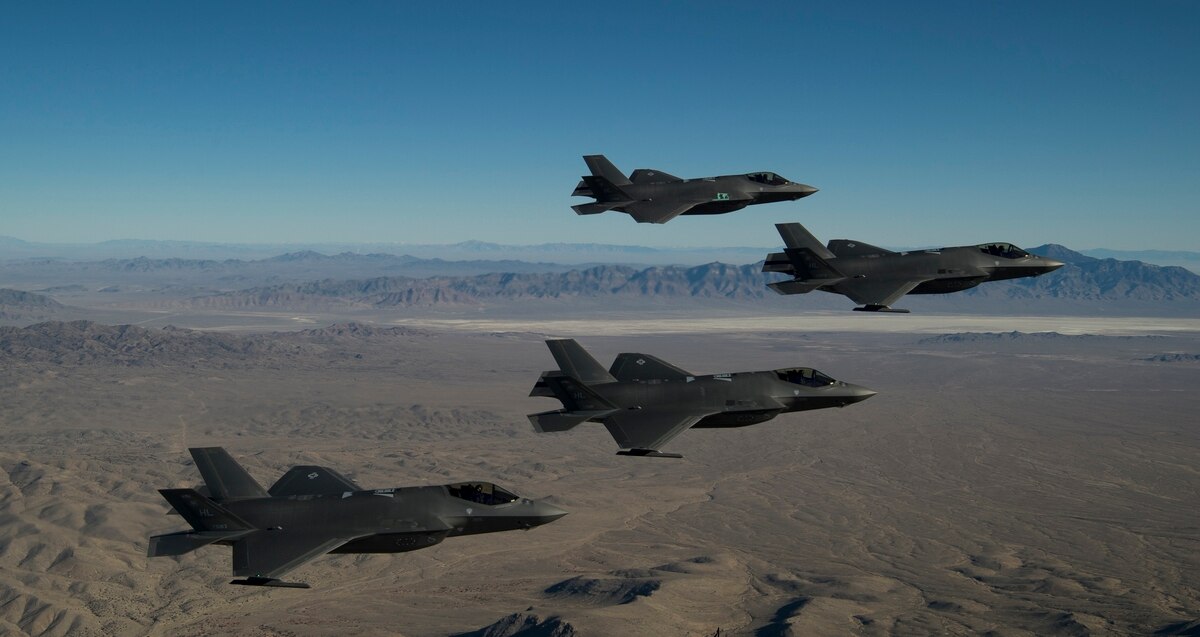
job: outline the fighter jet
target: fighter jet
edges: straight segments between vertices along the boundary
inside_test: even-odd
[[[1009,243],[995,243],[904,252],[895,252],[853,240],[831,240],[826,248],[800,223],[775,224],[786,245],[785,252],[768,254],[763,268],[763,272],[784,272],[793,275],[793,280],[768,284],[779,294],[802,294],[817,290],[843,294],[862,306],[853,310],[907,313],[906,309],[892,309],[891,304],[906,294],[938,294],[962,291],[990,281],[1037,276],[1061,268],[1065,263],[1031,254]]]
[[[583,156],[592,174],[583,178],[571,195],[596,198],[596,202],[571,206],[577,214],[586,215],[615,210],[627,213],[640,223],[665,223],[680,215],[720,214],[739,210],[749,205],[794,200],[816,193],[818,189],[807,185],[792,182],[772,172],[761,172],[693,179],[682,179],[658,170],[637,169],[628,178],[602,155]]]
[[[552,397],[562,402],[564,409],[528,415],[538,433],[567,431],[586,421],[602,422],[621,448],[618,455],[680,458],[679,454],[659,451],[662,446],[688,428],[720,428],[741,427],[768,421],[781,413],[843,406],[865,400],[876,393],[868,389],[836,380],[812,368],[791,368],[768,371],[696,375],[648,354],[620,353],[608,372],[573,339],[545,341],[560,369],[543,372],[529,396]]]
[[[465,482],[446,485],[365,490],[332,469],[318,466],[296,466],[289,470],[268,490],[264,490],[223,448],[189,448],[206,485],[197,489],[179,488],[158,491],[193,529],[149,538],[148,557],[182,555],[211,544],[232,545],[233,574],[247,579],[235,580],[230,584],[309,589],[307,583],[282,581],[277,578],[325,553],[397,553],[429,548],[448,537],[533,528],[561,518],[566,512],[546,502],[521,498],[489,482]]]

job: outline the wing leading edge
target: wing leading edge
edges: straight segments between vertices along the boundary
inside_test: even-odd
[[[645,452],[657,452],[665,444],[710,414],[679,410],[659,410],[645,409],[621,411],[604,419],[603,423],[620,447],[634,451],[634,455],[652,455]]]
[[[269,583],[298,567],[345,544],[355,538],[332,536],[326,533],[280,530],[261,530],[233,543],[233,571],[235,576],[246,577],[251,579],[237,583],[260,585],[280,585]]]

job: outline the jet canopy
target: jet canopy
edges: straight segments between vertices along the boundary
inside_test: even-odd
[[[1007,243],[992,243],[979,245],[980,250],[986,254],[999,257],[1013,259],[1032,256],[1029,253],[1014,245]]]
[[[518,496],[503,489],[495,484],[483,482],[469,482],[446,485],[451,496],[479,504],[492,505],[505,504],[517,500]]]
[[[758,173],[750,173],[746,175],[749,180],[761,184],[775,186],[783,186],[792,182],[772,172],[760,172]]]
[[[823,387],[831,385],[838,381],[812,368],[793,368],[789,369],[775,370],[776,375],[782,380],[795,384],[811,387]]]

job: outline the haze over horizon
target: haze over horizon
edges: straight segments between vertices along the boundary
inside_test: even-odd
[[[9,7],[0,23],[1,79],[17,99],[0,102],[0,234],[32,242],[85,243],[127,238],[228,243],[455,243],[474,239],[504,244],[587,243],[671,247],[774,245],[774,222],[801,221],[820,237],[853,237],[885,246],[961,245],[998,239],[1028,246],[1052,241],[1075,249],[1200,250],[1200,123],[1197,118],[1200,6],[1164,1],[1137,7],[1118,3],[909,4],[694,6],[615,6],[581,21],[578,9],[551,4],[523,9],[482,5],[455,16],[438,7],[368,3],[346,7],[317,3]],[[822,190],[804,200],[648,227],[617,213],[578,218],[569,209],[584,153],[604,153],[624,171],[650,166],[688,178],[768,169]]]

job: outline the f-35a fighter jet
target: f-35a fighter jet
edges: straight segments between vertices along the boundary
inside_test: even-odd
[[[285,474],[268,490],[263,489],[223,448],[189,448],[206,486],[198,489],[164,489],[159,491],[193,529],[149,538],[149,557],[182,555],[211,544],[232,545],[233,575],[247,578],[230,582],[234,584],[308,589],[307,583],[279,581],[278,577],[326,553],[397,553],[429,548],[447,537],[532,528],[561,518],[567,512],[547,503],[521,498],[488,482],[468,482],[439,486],[365,490],[332,469],[318,466],[295,466]]]
[[[562,402],[564,409],[528,415],[535,429],[540,433],[566,431],[586,421],[602,422],[622,449],[617,455],[677,457],[681,455],[659,451],[664,444],[689,428],[723,428],[748,426],[770,420],[781,413],[843,406],[865,400],[876,393],[863,387],[839,381],[811,368],[794,368],[757,372],[730,373],[698,376],[648,354],[620,353],[608,372],[573,339],[545,341],[560,369],[544,372],[529,396],[553,397]]]
[[[793,280],[768,284],[779,294],[800,294],[818,290],[845,295],[863,307],[855,307],[855,311],[909,312],[891,308],[891,304],[906,294],[938,294],[962,291],[990,281],[1037,276],[1061,268],[1065,263],[1031,254],[1007,242],[904,252],[895,252],[856,241],[837,239],[823,245],[800,223],[776,224],[786,246],[785,252],[768,254],[763,268],[763,272],[784,272],[795,276]]]
[[[583,156],[592,174],[583,178],[571,195],[596,198],[596,202],[571,206],[577,214],[585,215],[614,210],[627,213],[640,223],[665,223],[680,215],[698,215],[719,214],[739,210],[749,205],[794,200],[816,193],[817,188],[792,182],[772,172],[764,172],[693,179],[682,179],[658,170],[637,169],[628,178],[602,155]]]

